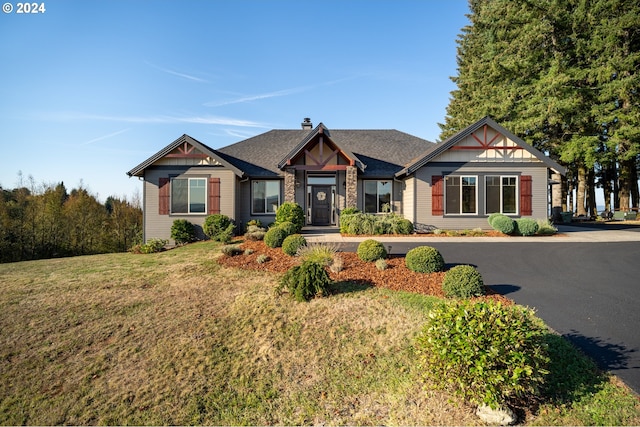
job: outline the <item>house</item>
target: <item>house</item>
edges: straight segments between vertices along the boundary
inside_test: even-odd
[[[367,213],[380,214],[390,211],[403,216],[420,228],[426,226],[450,229],[486,228],[489,213],[498,212],[515,217],[547,218],[548,214],[549,169],[564,175],[564,168],[486,116],[452,137],[437,144],[396,130],[331,130],[322,123],[314,127],[309,119],[304,120],[300,130],[273,130],[222,148],[214,149],[187,135],[182,136],[131,170],[126,174],[144,179],[144,239],[155,238],[169,239],[171,225],[175,219],[186,219],[200,227],[209,214],[222,213],[234,219],[241,229],[250,219],[258,219],[264,224],[273,223],[277,207],[284,201],[295,201],[306,211],[306,225],[337,226],[342,208],[355,207]]]

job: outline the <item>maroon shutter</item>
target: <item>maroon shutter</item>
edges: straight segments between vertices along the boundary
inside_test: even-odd
[[[220,214],[220,178],[209,178],[209,206],[208,211],[209,209],[209,214]]]
[[[444,215],[444,193],[443,188],[444,176],[432,176],[432,216],[440,216]]]
[[[532,176],[524,175],[520,177],[520,212],[521,216],[532,216]]]
[[[159,215],[169,215],[170,193],[170,178],[159,178]]]

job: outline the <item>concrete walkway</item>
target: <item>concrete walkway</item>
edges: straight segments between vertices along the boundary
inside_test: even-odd
[[[618,223],[586,224],[559,225],[557,234],[553,236],[539,236],[525,237],[521,236],[503,237],[452,237],[432,235],[416,235],[392,237],[384,236],[363,236],[345,237],[340,234],[338,227],[304,227],[303,233],[308,241],[317,241],[347,243],[357,243],[370,238],[383,242],[411,242],[430,243],[443,242],[452,243],[456,242],[473,243],[487,242],[516,243],[532,242],[559,243],[588,242],[592,243],[605,242],[627,242],[640,241],[640,223]]]

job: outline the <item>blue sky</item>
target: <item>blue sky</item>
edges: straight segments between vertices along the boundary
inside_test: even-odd
[[[455,88],[449,77],[456,74],[456,38],[467,22],[467,0],[278,1],[274,0],[233,1],[201,0],[129,1],[119,0],[46,0],[44,14],[16,14],[17,2],[10,0],[14,11],[0,14],[0,185],[4,188],[16,188],[20,170],[25,179],[31,174],[37,184],[64,182],[69,190],[82,184],[103,201],[110,195],[130,197],[143,186],[125,173],[185,133],[216,149],[272,129],[298,129],[304,117],[310,117],[314,125],[323,122],[329,129],[397,129],[435,142],[439,135],[438,122],[443,122],[450,91]]]

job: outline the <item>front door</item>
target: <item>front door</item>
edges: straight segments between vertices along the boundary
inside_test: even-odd
[[[331,225],[331,186],[325,186],[315,185],[311,187],[311,215],[312,225]]]

